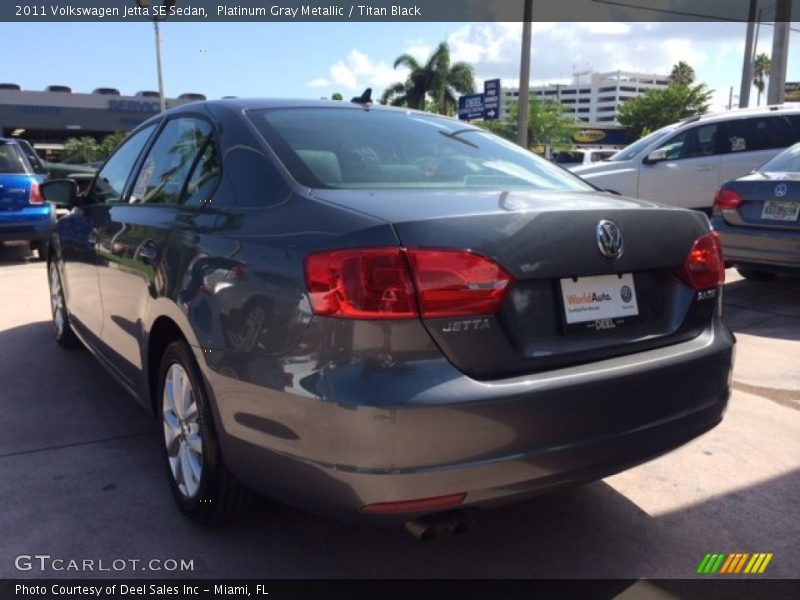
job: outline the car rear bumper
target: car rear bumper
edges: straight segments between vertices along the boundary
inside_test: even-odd
[[[726,261],[735,266],[765,266],[781,268],[800,269],[800,231],[791,231],[775,229],[767,229],[750,227],[730,226],[720,217],[715,217],[712,222],[713,227],[719,233],[723,243],[723,249]]]
[[[27,208],[17,211],[0,213],[0,242],[7,241],[33,241],[46,239],[49,235],[55,222],[55,211],[48,205]]]
[[[667,452],[715,426],[721,420],[730,392],[734,337],[719,320],[706,333],[689,342],[587,365],[496,382],[479,382],[457,373],[442,373],[439,383],[409,404],[376,406],[306,397],[234,381],[203,366],[214,388],[221,445],[228,467],[243,481],[263,493],[316,512],[347,521],[400,522],[426,513],[412,512],[388,515],[366,515],[361,509],[367,505],[467,493],[462,507],[487,507],[514,502],[560,487],[601,478]],[[378,374],[361,378],[365,397],[390,392]],[[411,367],[405,376],[420,376]]]

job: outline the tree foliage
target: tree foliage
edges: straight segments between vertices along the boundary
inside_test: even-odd
[[[563,107],[559,102],[532,97],[529,99],[530,111],[528,134],[530,146],[547,145],[559,148],[567,148],[572,146],[573,136],[581,122],[564,114]],[[515,143],[517,139],[517,122],[519,111],[519,102],[514,100],[509,100],[506,105],[507,111],[505,119],[494,124],[482,120],[476,124],[490,130]]]
[[[337,93],[333,93],[331,97],[331,100],[336,101],[343,101],[344,98],[343,97],[341,93],[335,92]]]
[[[695,82],[696,77],[694,69],[686,61],[681,61],[673,66],[669,79],[672,84],[690,86]]]
[[[755,58],[753,66],[753,85],[758,89],[758,100],[757,105],[760,106],[761,96],[764,91],[771,72],[772,65],[770,56],[765,53],[760,53]]]
[[[116,132],[106,136],[99,142],[94,138],[87,136],[76,138],[71,138],[66,141],[62,158],[64,162],[75,164],[94,162],[104,160],[108,157],[127,136],[127,132]]]
[[[385,90],[380,100],[381,104],[389,104],[393,106],[404,106],[424,110],[430,106],[439,114],[453,115],[457,111],[458,95],[474,93],[475,89],[474,73],[472,67],[463,62],[451,63],[449,44],[442,42],[423,65],[409,54],[402,54],[395,60],[394,67],[405,66],[411,71],[405,81],[393,84]]]
[[[712,94],[704,84],[692,85],[673,84],[663,89],[652,89],[639,96],[628,101],[621,108],[619,114],[619,122],[629,130],[629,134],[635,139],[642,136],[647,131],[653,131],[665,126],[696,115],[705,114],[708,110]]]

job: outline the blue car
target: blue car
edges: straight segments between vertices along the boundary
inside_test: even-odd
[[[39,189],[39,184],[43,182],[43,177],[35,173],[17,142],[11,139],[0,138],[0,243],[11,241],[26,241],[31,243],[32,248],[37,249],[40,259],[44,258],[46,247],[45,243],[55,222],[55,210],[52,204],[45,201]]]

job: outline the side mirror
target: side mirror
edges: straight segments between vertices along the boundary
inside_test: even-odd
[[[40,185],[40,191],[46,201],[54,203],[57,207],[66,208],[70,210],[76,206],[78,195],[78,185],[73,179],[59,179],[46,182]]]
[[[644,163],[650,165],[665,161],[667,160],[667,149],[658,149],[653,151],[645,158]]]

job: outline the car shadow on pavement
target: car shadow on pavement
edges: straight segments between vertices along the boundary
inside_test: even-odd
[[[0,267],[8,265],[23,264],[38,261],[38,256],[36,252],[32,250],[28,244],[4,244],[0,243]]]
[[[155,420],[127,396],[87,351],[64,351],[53,342],[50,322],[40,322],[0,331],[0,360],[5,374],[0,402],[0,481],[13,481],[14,485],[0,487],[0,532],[0,577],[21,576],[13,567],[14,555],[41,552],[65,558],[181,558],[193,560],[193,572],[125,572],[128,576],[291,578],[404,578],[691,577],[706,552],[730,551],[775,552],[772,572],[789,576],[800,558],[797,523],[790,514],[800,492],[800,469],[767,481],[660,514],[650,514],[606,482],[597,482],[483,513],[468,533],[425,543],[415,541],[399,527],[371,528],[339,524],[263,498],[252,515],[223,528],[205,529],[190,524],[177,511],[168,489]],[[87,574],[65,571],[37,574],[43,577],[81,577]],[[691,484],[677,477],[674,486]],[[664,485],[658,475],[652,483]]]

